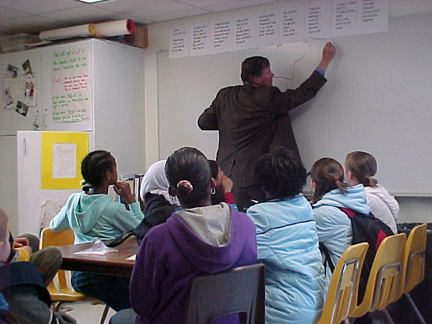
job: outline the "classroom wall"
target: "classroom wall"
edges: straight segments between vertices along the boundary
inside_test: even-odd
[[[146,126],[146,163],[147,167],[155,161],[159,159],[159,145],[158,138],[164,134],[158,134],[158,112],[159,96],[169,96],[171,93],[158,93],[158,60],[160,60],[160,52],[168,51],[169,47],[169,37],[171,30],[181,24],[192,24],[225,17],[227,13],[218,13],[209,15],[193,17],[177,20],[154,24],[149,25],[149,46],[145,53],[145,102],[146,110],[145,114]],[[432,197],[406,197],[398,197],[401,207],[399,222],[432,221]],[[395,11],[389,10],[394,13],[389,20],[389,26],[394,19],[416,19],[418,12],[412,13],[407,11],[404,15],[404,7],[409,8],[410,0],[402,0],[397,3],[403,10]],[[249,14],[254,8],[236,10],[240,13]],[[273,9],[275,5],[262,5],[263,9]],[[210,65],[212,61],[212,55],[206,56]],[[431,15],[430,11],[422,14]],[[175,111],[175,107],[173,107],[173,114]],[[336,44],[338,39],[335,39]]]

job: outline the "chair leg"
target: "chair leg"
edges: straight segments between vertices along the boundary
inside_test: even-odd
[[[379,312],[383,315],[383,316],[386,323],[393,324],[394,324],[394,323],[389,313],[385,307],[384,309]]]
[[[404,293],[404,295],[406,299],[410,305],[413,310],[416,317],[419,322],[419,323],[423,324],[427,324],[426,323],[422,315],[418,309],[409,293]]]
[[[107,316],[108,315],[109,307],[108,305],[105,305],[103,312],[101,317],[100,324],[104,324]]]

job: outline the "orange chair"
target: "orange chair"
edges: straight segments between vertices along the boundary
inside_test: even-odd
[[[419,322],[423,324],[426,324],[425,320],[416,306],[409,293],[414,288],[423,281],[425,274],[425,265],[426,259],[425,255],[427,235],[427,224],[425,223],[412,228],[407,240],[404,256],[403,271],[404,284],[399,295],[404,295],[409,304],[412,308]]]
[[[54,309],[58,310],[63,302],[69,302],[87,300],[91,300],[92,298],[75,291],[71,285],[71,280],[70,271],[60,270],[57,273],[52,282],[47,287],[53,302],[57,302]],[[44,228],[41,233],[40,248],[51,246],[62,246],[69,245],[74,243],[74,233],[71,228],[57,233],[49,228]],[[101,324],[105,322],[109,309],[109,305],[106,305],[103,312],[100,323]]]
[[[315,323],[318,324],[337,324],[345,320],[354,309],[357,304],[357,300],[359,281],[362,268],[366,253],[369,245],[367,242],[356,244],[347,248],[337,263],[332,275],[327,292],[323,310],[320,317]]]
[[[404,282],[403,277],[403,259],[406,241],[406,235],[404,233],[396,235],[388,236],[382,241],[378,249],[369,275],[364,297],[362,303],[357,305],[353,311],[349,316],[351,318],[356,318],[364,316],[368,312],[382,311],[388,321],[392,322],[391,318],[386,310],[386,306],[396,301],[400,296],[400,290]]]

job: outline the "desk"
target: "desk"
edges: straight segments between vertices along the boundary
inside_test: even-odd
[[[61,251],[63,258],[61,269],[66,270],[83,271],[104,274],[108,275],[125,276],[127,277],[131,275],[134,263],[135,262],[126,260],[129,256],[136,254],[138,247],[137,240],[133,237],[114,248],[119,252],[112,252],[105,255],[94,255],[74,254],[74,253],[91,247],[94,243],[90,243],[62,246],[56,247]]]

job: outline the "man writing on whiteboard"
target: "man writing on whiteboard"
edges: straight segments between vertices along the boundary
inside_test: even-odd
[[[233,192],[235,201],[241,212],[255,201],[259,201],[265,198],[260,186],[254,174],[255,162],[273,146],[285,146],[300,158],[288,112],[292,109],[313,98],[325,83],[327,81],[324,74],[336,51],[334,45],[329,42],[324,46],[320,63],[311,76],[296,89],[289,89],[284,92],[273,86],[273,76],[268,59],[256,56],[247,58],[242,64],[241,78],[244,84],[225,88],[219,91],[211,106],[202,113],[198,120],[199,127],[203,130],[219,130],[219,146],[217,156],[217,161],[225,174],[233,180],[234,185]]]

